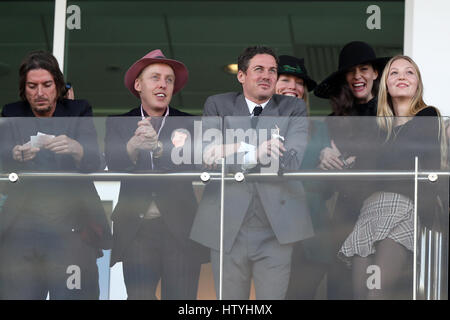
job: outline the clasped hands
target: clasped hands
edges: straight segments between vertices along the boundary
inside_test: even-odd
[[[42,148],[61,155],[67,154],[73,156],[76,161],[80,162],[84,154],[84,150],[80,143],[75,140],[70,138],[65,135],[60,135],[53,138],[50,138],[48,142],[43,145]],[[22,145],[16,145],[12,151],[13,159],[20,162],[24,162],[29,161],[35,158],[36,154],[41,150],[41,148],[32,146],[30,141]]]
[[[233,144],[216,144],[208,146],[205,150],[203,156],[204,163],[207,168],[216,168],[219,160],[223,157],[227,157],[238,152],[241,148],[241,143],[237,143]],[[286,150],[282,141],[277,138],[272,138],[261,143],[256,149],[256,157],[258,162],[264,162],[270,157],[278,159],[280,157],[281,157]]]
[[[356,156],[351,156],[345,159],[343,157],[341,153],[335,144],[333,140],[331,140],[331,148],[329,147],[324,148],[320,153],[320,161],[318,167],[323,170],[340,170],[351,167],[356,160]]]
[[[162,143],[158,141],[158,134],[154,129],[150,122],[150,117],[142,120],[137,123],[138,126],[132,138],[128,141],[127,146],[127,151],[131,160],[135,163],[140,149],[141,150],[154,151],[160,151],[153,155],[155,158],[159,157],[162,153]]]

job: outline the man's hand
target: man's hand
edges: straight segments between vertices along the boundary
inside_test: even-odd
[[[277,159],[281,156],[284,154],[282,153],[286,151],[286,149],[283,143],[277,138],[272,138],[272,139],[264,141],[265,142],[261,143],[257,150],[257,155],[259,162],[266,162],[262,159],[266,159],[269,157],[273,157]]]
[[[341,153],[336,146],[333,140],[331,140],[331,148],[327,147],[322,150],[320,154],[320,162],[318,167],[323,170],[341,170],[345,167],[350,166],[356,159],[356,157],[352,156],[344,160],[343,161]]]
[[[65,135],[60,135],[50,140],[46,145],[45,143],[44,148],[56,154],[67,154],[73,156],[77,163],[79,163],[83,157],[84,153],[84,150],[80,143],[75,140],[70,138]]]
[[[218,165],[218,161],[223,157],[227,157],[237,152],[240,146],[240,142],[235,144],[228,144],[224,145],[220,144],[210,145],[207,147],[203,153],[203,161],[207,168],[211,169],[215,169]]]
[[[23,145],[16,145],[13,149],[12,151],[13,159],[20,162],[24,162],[32,160],[40,150],[40,148],[32,147],[31,146],[30,142],[27,143]]]
[[[150,118],[146,118],[138,122],[138,126],[132,138],[128,141],[127,146],[127,151],[130,158],[134,163],[136,163],[139,150],[145,150],[152,151],[156,149],[158,145],[158,137],[156,132],[150,122]]]

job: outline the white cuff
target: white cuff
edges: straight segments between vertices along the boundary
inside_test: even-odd
[[[238,151],[238,153],[245,153],[243,157],[242,169],[246,170],[254,168],[257,164],[256,153],[257,148],[253,145],[248,144],[244,142],[241,142]]]

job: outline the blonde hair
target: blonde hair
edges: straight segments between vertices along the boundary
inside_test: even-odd
[[[422,79],[420,71],[417,65],[409,56],[401,55],[397,55],[390,59],[384,69],[380,81],[380,85],[378,94],[377,123],[379,127],[387,132],[386,141],[391,137],[393,129],[393,123],[395,119],[394,109],[392,100],[387,87],[387,79],[389,75],[389,71],[393,63],[398,60],[405,60],[412,64],[412,65],[415,70],[418,80],[418,84],[416,92],[410,101],[408,116],[413,116],[428,106],[423,99],[423,91],[424,91]],[[442,168],[447,168],[447,145],[445,132],[442,118],[438,108],[433,107],[437,112],[439,119],[439,136],[441,148],[441,164]]]
[[[307,114],[309,117],[310,113],[309,96],[308,89],[305,79],[302,78],[297,76],[298,75],[292,75],[295,77],[299,79],[303,80],[303,84],[304,90],[303,97],[300,98],[304,100],[306,106]],[[288,74],[284,74],[282,73],[278,75],[277,83],[278,81],[280,76],[283,75],[290,75]]]

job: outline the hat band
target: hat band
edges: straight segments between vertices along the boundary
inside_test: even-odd
[[[286,72],[290,72],[302,74],[304,73],[302,69],[299,66],[293,67],[289,65],[283,65],[282,67],[282,71]]]

